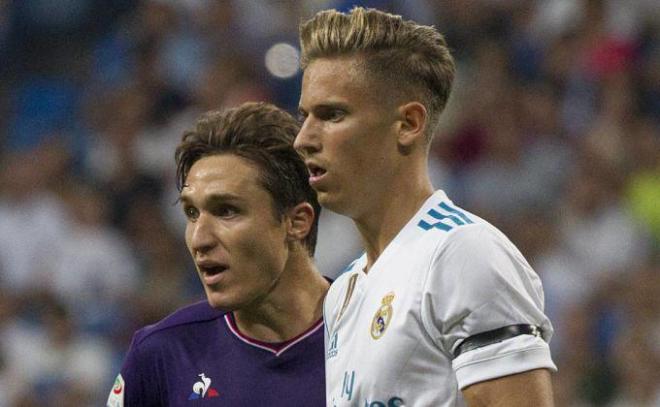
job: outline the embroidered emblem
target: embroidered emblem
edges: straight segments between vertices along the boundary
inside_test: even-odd
[[[390,292],[382,298],[382,304],[376,312],[372,321],[370,331],[372,338],[376,340],[381,338],[391,321],[393,313],[392,303],[395,297],[394,292]]]
[[[123,377],[119,373],[115,381],[112,389],[108,398],[107,403],[106,402],[107,407],[124,407],[124,397],[125,383]]]
[[[204,373],[199,374],[200,380],[196,382],[193,386],[193,391],[189,397],[188,400],[202,399],[207,398],[218,397],[219,395],[216,389],[210,387],[211,383],[211,379],[206,377]]]

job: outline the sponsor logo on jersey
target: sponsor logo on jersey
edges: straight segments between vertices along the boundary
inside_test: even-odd
[[[338,352],[338,332],[334,332],[334,333],[331,337],[329,344],[329,347],[327,353],[327,358],[325,359],[330,359],[336,356]]]
[[[124,405],[125,383],[123,377],[119,373],[115,380],[114,384],[107,401],[107,407],[123,407]]]
[[[379,400],[373,401],[365,400],[364,407],[404,407],[405,405],[403,400],[399,397],[392,397],[387,402],[381,401],[377,401]]]
[[[372,338],[376,340],[382,337],[390,323],[393,315],[393,310],[392,303],[395,297],[394,291],[383,296],[381,304],[374,316],[371,324],[370,331]]]
[[[211,379],[207,377],[204,373],[199,374],[200,380],[194,383],[193,387],[193,391],[189,397],[188,400],[204,399],[209,398],[218,397],[219,395],[218,391],[211,387]]]

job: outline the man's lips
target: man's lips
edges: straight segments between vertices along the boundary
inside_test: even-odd
[[[309,162],[307,163],[306,163],[310,176],[309,181],[312,185],[319,182],[322,177],[326,174],[326,172],[325,168],[321,167],[321,166],[314,163]]]
[[[198,262],[197,266],[202,278],[202,281],[207,285],[212,285],[218,283],[221,279],[224,272],[228,270],[229,267],[227,265],[213,262]]]

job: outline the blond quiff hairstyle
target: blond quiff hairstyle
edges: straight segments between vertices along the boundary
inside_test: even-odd
[[[427,130],[430,136],[437,125],[440,114],[444,109],[448,101],[455,73],[455,65],[443,35],[438,32],[434,27],[421,25],[409,20],[403,20],[401,16],[387,13],[374,9],[355,7],[348,14],[332,10],[321,11],[300,26],[301,64],[303,70],[317,58],[329,58],[347,56],[356,56],[363,65],[368,77],[380,79],[383,85],[388,87],[388,91],[405,98],[415,97],[426,106],[429,118]]]

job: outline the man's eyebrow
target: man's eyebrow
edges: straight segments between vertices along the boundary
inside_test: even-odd
[[[335,101],[329,100],[331,101],[326,101],[315,106],[316,109],[320,109],[337,108],[345,108],[349,105],[345,102],[341,101]]]
[[[238,196],[230,193],[212,193],[206,197],[206,201],[209,202],[214,202],[235,201],[239,201],[243,199]]]
[[[327,101],[310,107],[309,111],[316,112],[321,112],[334,109],[339,109],[348,110],[349,105],[347,103],[338,101]],[[298,109],[299,114],[303,114],[303,115],[309,112],[301,106],[299,106]]]
[[[233,202],[242,201],[243,199],[236,195],[229,193],[213,193],[203,198],[206,203],[227,202]],[[191,202],[191,198],[186,193],[181,193],[178,199],[178,202],[187,203]]]
[[[186,197],[185,192],[186,188],[189,188],[189,184],[184,183],[183,185],[182,183],[180,190],[179,189],[179,194],[175,202],[174,203],[175,205],[183,202],[188,200],[187,195]]]

